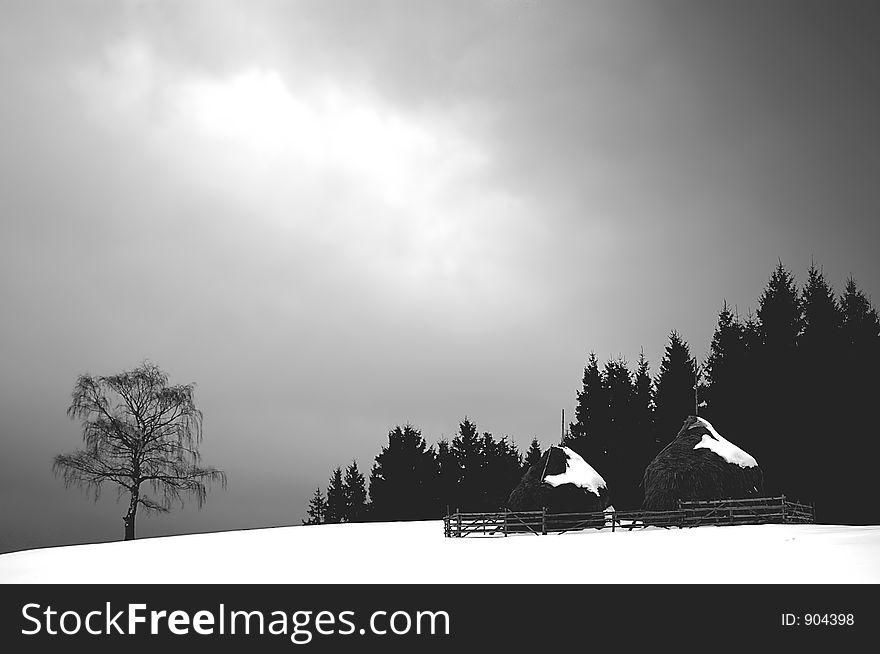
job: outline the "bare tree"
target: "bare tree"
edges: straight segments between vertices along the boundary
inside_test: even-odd
[[[53,472],[62,476],[66,486],[82,486],[97,499],[105,482],[117,484],[120,498],[129,494],[129,508],[124,518],[125,540],[135,539],[135,521],[139,505],[147,511],[168,512],[177,501],[183,506],[184,496],[194,496],[200,509],[205,501],[209,484],[219,482],[226,487],[226,473],[211,467],[201,467],[198,448],[202,438],[202,412],[196,408],[193,397],[194,384],[169,386],[167,374],[152,364],[145,362],[133,370],[110,376],[80,375],[77,381],[67,413],[71,419],[81,418],[85,449],[54,457]]]

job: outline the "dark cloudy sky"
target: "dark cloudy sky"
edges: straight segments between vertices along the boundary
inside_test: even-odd
[[[588,351],[635,360],[643,347],[655,374],[670,329],[679,330],[703,359],[723,299],[747,312],[780,258],[801,283],[813,256],[838,291],[851,273],[869,294],[880,292],[877,246],[880,233],[880,20],[872,2],[597,0],[209,2],[11,0],[0,4],[0,550],[121,538],[123,509],[109,487],[97,505],[51,476],[51,456],[80,446],[79,426],[64,415],[78,373],[113,374],[149,358],[179,383],[194,382],[205,419],[204,460],[228,471],[229,489],[213,491],[205,507],[138,521],[142,535],[300,523],[313,487],[324,486],[332,468],[356,458],[365,474],[394,424],[414,423],[430,443],[454,433],[465,414],[496,436],[507,434],[524,448],[535,435],[546,445],[558,439],[561,408],[571,415]]]

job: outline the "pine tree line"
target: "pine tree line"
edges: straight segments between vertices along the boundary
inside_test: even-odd
[[[757,313],[742,319],[725,304],[720,312],[706,366],[705,393],[708,405],[704,413],[723,435],[725,429],[737,443],[756,457],[763,469],[767,493],[781,493],[815,503],[819,521],[844,524],[875,523],[880,519],[880,506],[869,500],[876,494],[873,482],[880,446],[873,408],[880,391],[880,317],[867,296],[850,276],[841,295],[836,295],[819,267],[812,263],[802,290],[797,288],[794,276],[779,262],[760,298]]]
[[[836,296],[819,268],[811,264],[804,287],[799,290],[791,273],[779,261],[760,297],[756,313],[742,317],[723,302],[706,361],[699,367],[682,335],[672,331],[656,378],[651,380],[643,354],[632,374],[623,359],[609,360],[602,369],[594,353],[589,356],[567,445],[579,452],[606,479],[616,508],[638,508],[642,500],[641,476],[649,461],[675,437],[687,415],[698,414],[709,419],[720,433],[756,457],[762,467],[767,494],[781,494],[815,503],[818,519],[828,523],[865,523],[880,520],[880,507],[866,499],[873,495],[873,466],[880,452],[871,406],[880,391],[880,320],[868,297],[850,277],[841,296]]]
[[[871,502],[875,462],[880,454],[872,401],[880,395],[880,320],[868,297],[851,277],[838,298],[819,268],[812,264],[802,290],[780,260],[758,300],[757,311],[742,317],[723,302],[706,360],[699,366],[682,335],[672,330],[655,378],[642,351],[633,370],[622,356],[600,365],[595,353],[590,353],[577,396],[576,416],[562,442],[583,456],[605,479],[617,509],[639,508],[643,500],[642,475],[647,465],[676,435],[687,416],[697,413],[709,419],[720,433],[753,455],[764,470],[765,491],[815,503],[819,521],[837,523],[863,523],[880,521],[880,505]],[[318,488],[310,503],[307,523],[426,519],[437,518],[449,511],[488,511],[501,509],[525,470],[541,458],[541,447],[536,437],[524,457],[507,437],[496,439],[465,416],[455,436],[429,447],[418,429],[409,424],[393,428],[370,470],[369,493],[354,461],[345,472],[333,470],[325,498]]]
[[[309,503],[308,517],[302,524],[317,524],[347,522],[433,519],[445,515],[447,511],[489,511],[502,509],[510,492],[529,465],[540,459],[542,451],[538,439],[533,439],[524,458],[508,437],[495,438],[489,431],[480,434],[475,423],[466,417],[460,422],[458,431],[451,440],[443,439],[429,447],[418,429],[412,425],[396,426],[389,432],[387,443],[375,458],[370,473],[368,494],[365,489],[365,481],[354,461],[343,475],[340,467],[331,473],[325,496],[318,487]]]
[[[304,525],[327,524],[345,522],[359,522],[365,519],[367,507],[367,498],[364,475],[358,469],[356,461],[352,461],[343,475],[341,467],[337,467],[331,474],[327,488],[326,497],[322,492],[320,487],[316,488],[309,504],[307,512],[308,518],[302,521]]]

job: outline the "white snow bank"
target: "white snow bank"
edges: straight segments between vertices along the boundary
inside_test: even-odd
[[[696,418],[709,430],[711,435],[704,434],[700,442],[693,449],[703,448],[707,448],[719,455],[729,463],[738,465],[744,468],[757,466],[757,462],[753,457],[743,450],[721,436],[708,421],[700,417]]]
[[[536,537],[530,534],[490,537],[444,538],[442,521],[431,521],[300,526],[145,539],[130,541],[31,550],[0,555],[0,584],[29,583],[106,583],[110,584],[163,583],[277,583],[306,584],[363,583],[441,584],[454,583],[542,583],[548,581],[545,575],[525,576],[510,573],[529,560],[582,560],[585,551],[602,566],[573,566],[551,580],[560,584],[651,583],[880,583],[880,526],[784,525],[710,526],[687,529],[593,530]],[[712,561],[726,561],[734,565],[694,565],[694,552],[710,552]]]
[[[568,447],[552,446],[563,450],[566,456],[566,470],[562,473],[555,475],[545,476],[543,481],[555,487],[567,483],[571,483],[599,496],[599,489],[606,487],[604,479],[580,456]]]

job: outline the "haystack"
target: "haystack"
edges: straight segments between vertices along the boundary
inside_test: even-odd
[[[605,481],[580,455],[567,447],[551,446],[538,462],[530,467],[521,480],[511,493],[508,500],[508,508],[513,511],[540,511],[543,507],[550,513],[587,512],[602,512],[610,503]]]
[[[763,495],[763,474],[755,459],[750,455],[720,435],[706,419],[689,415],[676,437],[646,468],[643,479],[645,497],[644,508],[648,510],[665,510],[678,508],[678,501],[725,499],[738,499]]]

